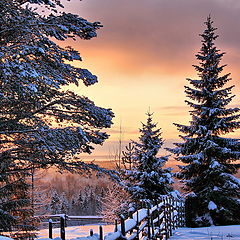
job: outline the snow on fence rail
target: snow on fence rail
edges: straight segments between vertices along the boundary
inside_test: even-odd
[[[115,223],[115,227],[114,232],[107,234],[104,238],[102,226],[99,227],[99,231],[98,240],[111,240],[124,239],[128,240],[139,239],[169,239],[172,234],[172,230],[185,225],[185,205],[183,199],[177,199],[169,196],[165,196],[158,204],[140,209],[133,213],[126,219],[122,216],[120,218],[120,225],[116,219]],[[71,217],[64,215],[53,215],[52,217],[56,218],[60,218],[60,237],[65,240],[65,232],[66,220]],[[49,221],[49,238],[52,238],[52,218]],[[74,216],[73,218],[81,219],[81,217]],[[93,236],[93,233],[90,229],[90,236]],[[97,216],[94,218],[102,218]]]
[[[184,201],[170,197],[164,197],[161,202],[152,207],[143,208],[138,210],[134,213],[126,220],[121,216],[121,223],[115,227],[115,233],[109,233],[105,238],[105,240],[112,240],[119,239],[119,237],[130,240],[135,239],[169,239],[172,234],[172,230],[184,226],[185,222],[184,211]]]

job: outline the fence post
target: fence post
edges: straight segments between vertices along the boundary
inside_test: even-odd
[[[53,226],[52,219],[49,219],[49,238],[52,239],[53,238],[52,233]]]
[[[183,220],[184,222],[183,213],[183,202],[181,202],[181,225],[183,228]]]
[[[67,225],[68,215],[64,214],[65,223],[65,227],[67,227]]]
[[[160,212],[159,202],[158,204],[157,202],[157,214],[158,222],[157,220],[158,230],[158,234],[159,238],[160,238],[162,230],[161,227]]]
[[[179,209],[178,205],[179,203],[177,198],[175,202],[175,207],[177,212],[176,217],[176,223],[175,224],[176,228],[179,228]]]
[[[150,223],[150,209],[148,205],[147,212],[147,223],[148,235],[148,239],[151,239],[151,233],[150,230],[151,232]]]
[[[129,218],[132,219],[133,219],[133,211],[129,211]],[[133,231],[132,229],[129,233],[131,234]]]
[[[129,218],[133,219],[133,212],[131,211],[129,211]]]
[[[118,230],[118,226],[117,228],[118,222],[117,224],[117,219],[115,219],[115,225],[114,232],[117,232]]]
[[[177,214],[178,218],[178,226],[176,227],[182,227],[181,220],[181,203],[179,199],[178,200],[177,206],[178,216]]]
[[[136,240],[140,239],[139,238],[139,214],[138,209],[136,213],[137,219],[136,229],[137,233]]]
[[[103,240],[103,229],[101,225],[99,227],[99,232],[100,240]]]
[[[181,226],[184,227],[185,225],[185,204],[183,200],[181,200]]]
[[[124,218],[121,214],[120,218],[121,224],[121,232],[122,236],[125,236],[125,225]]]
[[[171,203],[171,199],[172,198],[168,197],[168,203],[169,201],[168,205],[168,209],[169,223],[169,228],[170,236],[172,236],[172,213],[171,208],[172,210]]]
[[[167,208],[167,200],[164,196],[163,200],[164,204],[164,219],[165,233],[166,239],[169,239],[168,223],[168,219]]]
[[[151,221],[152,234],[152,238],[156,237],[155,236],[154,227],[153,216],[152,214],[150,219]]]
[[[180,200],[179,203],[179,227],[182,227],[182,204]]]
[[[175,200],[172,196],[172,218],[173,224],[172,227],[174,231],[176,227],[175,221],[176,217],[175,216]]]
[[[65,240],[65,219],[62,215],[60,218],[60,235],[62,240]]]
[[[159,203],[157,203],[157,211],[158,225],[160,231],[160,214]]]

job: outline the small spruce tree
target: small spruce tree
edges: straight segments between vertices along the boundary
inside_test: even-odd
[[[216,28],[213,27],[213,22],[209,16],[205,22],[206,28],[202,35],[202,46],[200,51],[196,56],[200,63],[199,65],[194,65],[200,79],[197,80],[187,79],[191,85],[185,87],[186,96],[192,100],[186,102],[192,109],[190,112],[192,119],[189,126],[176,124],[178,130],[184,134],[180,136],[183,141],[182,143],[176,143],[176,148],[169,150],[177,155],[177,159],[185,164],[180,169],[178,176],[183,181],[185,190],[190,193],[186,200],[187,225],[191,226],[201,226],[233,224],[240,224],[240,181],[232,174],[236,174],[240,164],[233,163],[240,157],[239,144],[239,139],[223,137],[222,135],[232,132],[240,127],[239,118],[239,108],[226,108],[234,97],[231,93],[232,86],[228,87],[224,87],[226,83],[230,80],[229,75],[231,74],[220,75],[226,65],[220,65],[220,61],[224,54],[217,49],[214,42],[218,36],[215,33]]]
[[[60,214],[61,212],[62,201],[60,196],[59,195],[56,190],[53,190],[50,204],[51,214]]]
[[[172,177],[171,168],[162,169],[168,159],[169,156],[157,157],[159,150],[163,144],[163,139],[161,138],[161,134],[160,129],[156,129],[156,124],[152,120],[152,114],[147,112],[147,124],[142,123],[142,128],[139,130],[140,132],[139,142],[133,142],[134,146],[133,162],[134,164],[131,170],[127,170],[126,173],[127,190],[131,193],[133,199],[137,201],[152,202],[156,201],[161,195],[165,195],[171,192],[172,188],[171,184],[173,183]]]

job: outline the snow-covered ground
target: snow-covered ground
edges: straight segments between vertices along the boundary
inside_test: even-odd
[[[181,228],[174,231],[174,235],[169,239],[173,240],[191,240],[195,239],[208,240],[240,240],[240,225],[233,225],[231,226],[215,226],[200,228]]]
[[[93,231],[93,233],[99,233],[99,225],[95,224],[97,225],[89,225],[77,226],[67,227],[66,230],[66,239],[68,240],[72,240],[77,238],[78,237],[82,237],[89,236],[91,228]],[[105,235],[110,232],[114,232],[114,225],[102,225],[103,229],[103,234]],[[48,229],[42,229],[39,234],[38,239],[43,239],[48,237]],[[58,228],[54,228],[53,231],[53,238],[59,237],[60,235],[60,229]]]
[[[197,239],[206,240],[240,240],[240,225],[235,225],[233,226],[215,226],[200,228],[181,228],[174,231],[174,235],[169,239],[174,240],[193,240]],[[82,226],[66,227],[66,239],[70,240],[74,240],[78,237],[82,237],[89,236],[89,230],[92,229],[94,233],[99,233],[99,225],[86,225]],[[114,225],[103,225],[104,236],[105,235],[110,232],[114,231]],[[48,230],[41,230],[40,232],[39,239],[48,237]],[[60,231],[59,229],[54,229],[53,237],[59,237]]]
[[[0,240],[13,240],[11,238],[0,236]]]
[[[174,231],[174,235],[169,239],[172,240],[210,240],[240,240],[240,225],[235,225],[233,226],[214,226],[202,228],[181,228]],[[94,234],[99,232],[99,225],[86,225],[82,226],[66,227],[66,240],[72,240],[83,239],[83,237],[89,236],[89,229],[93,229]],[[110,232],[113,232],[115,226],[111,225],[103,225],[104,236],[105,235]],[[40,231],[39,238],[37,238],[43,240],[48,238],[48,230],[46,229]],[[60,229],[56,228],[53,232],[53,237],[57,240],[60,235]],[[0,235],[0,240],[9,240],[9,238],[1,237]],[[90,238],[85,238],[86,240],[90,240]],[[94,236],[91,240],[95,240]]]

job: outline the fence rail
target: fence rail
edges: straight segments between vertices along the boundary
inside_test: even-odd
[[[64,240],[66,239],[65,235],[65,229],[67,226],[69,221],[76,220],[101,220],[104,218],[101,216],[71,216],[64,214],[56,214],[52,215],[45,215],[37,216],[35,217],[41,219],[41,222],[44,223],[48,223],[49,233],[49,238],[52,239],[53,237],[53,226],[55,225],[59,225],[60,227],[60,236],[62,240]],[[90,234],[91,236],[91,231]]]
[[[128,218],[126,219],[122,216],[120,216],[120,224],[118,220],[115,221],[115,227],[114,232],[107,234],[104,238],[103,233],[103,229],[101,225],[99,228],[99,240],[111,240],[124,239],[126,240],[141,239],[145,240],[150,239],[156,240],[154,239],[169,239],[174,229],[185,226],[185,207],[184,200],[167,196],[165,196],[159,203],[154,206],[150,206],[146,207],[140,209],[135,212],[130,213]],[[65,240],[65,229],[67,221],[71,219],[77,220],[88,219],[102,219],[102,216],[69,216],[61,214],[59,215],[50,215],[45,217],[51,218],[49,220],[49,238],[52,238],[52,229],[54,223],[60,223],[60,236],[62,240]],[[90,229],[90,236],[93,236],[93,231]]]
[[[121,223],[115,226],[115,233],[109,234],[105,237],[106,240],[110,239],[113,240],[117,239],[122,238],[129,240],[136,239],[169,239],[172,234],[172,230],[184,226],[185,222],[184,209],[184,201],[181,199],[177,199],[170,197],[164,197],[161,202],[152,207],[143,208],[130,215],[129,219],[124,219],[124,217],[121,217]]]

